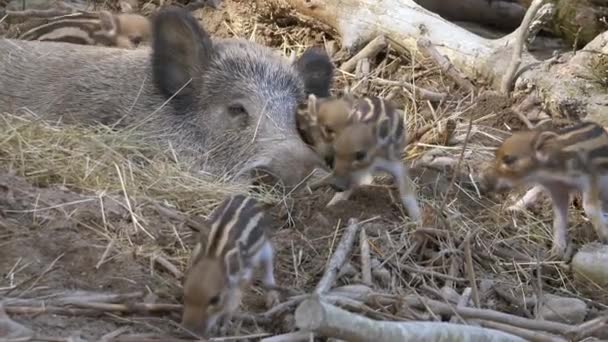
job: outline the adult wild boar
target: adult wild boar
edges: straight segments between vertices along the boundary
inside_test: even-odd
[[[258,171],[272,175],[287,186],[294,186],[321,161],[299,138],[295,123],[296,105],[310,94],[328,96],[333,77],[333,66],[328,56],[316,49],[309,49],[293,64],[273,50],[250,41],[238,39],[212,39],[188,11],[168,6],[152,18],[152,46],[131,50],[50,42],[39,42],[0,39],[0,112],[17,112],[24,107],[43,118],[70,124],[103,124],[121,128],[134,128],[159,142],[168,143],[184,157],[193,158],[197,167],[218,175],[246,176]]]

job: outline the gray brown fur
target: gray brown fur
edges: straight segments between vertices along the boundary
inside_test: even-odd
[[[100,123],[118,128],[130,127],[156,142],[170,143],[184,161],[195,161],[195,166],[216,175],[247,176],[256,168],[275,176],[288,186],[295,185],[319,164],[320,160],[298,137],[295,122],[296,105],[309,94],[323,90],[305,87],[310,77],[321,77],[312,70],[299,70],[276,52],[258,44],[242,39],[212,40],[187,11],[169,7],[153,17],[152,48],[111,49],[54,42],[40,42],[0,39],[0,111],[13,111],[25,107],[45,119],[70,124],[96,125]],[[330,84],[333,75],[324,75],[319,84]],[[332,64],[328,56],[322,57],[328,64]]]

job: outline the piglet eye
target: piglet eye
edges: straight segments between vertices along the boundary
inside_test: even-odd
[[[502,162],[507,165],[511,165],[517,161],[517,157],[513,155],[506,155],[502,157]]]
[[[233,104],[228,107],[228,114],[234,117],[244,115],[248,115],[248,113],[244,106],[241,104]]]
[[[139,45],[141,43],[142,39],[142,38],[138,36],[135,36],[130,38],[131,42],[135,45]]]
[[[218,295],[217,295],[213,297],[209,300],[209,305],[212,306],[214,306],[218,305],[220,300],[220,296]]]
[[[365,151],[357,151],[355,154],[355,160],[359,161],[363,161],[361,160],[365,159],[366,155]]]

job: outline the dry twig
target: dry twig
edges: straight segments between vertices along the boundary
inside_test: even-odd
[[[327,266],[324,274],[314,291],[315,294],[322,294],[330,290],[336,280],[337,275],[342,266],[345,262],[353,247],[357,232],[359,229],[360,225],[357,219],[351,218],[348,222],[348,226],[345,231]]]
[[[349,60],[343,63],[340,67],[341,70],[345,72],[351,72],[355,69],[357,64],[359,60],[366,58],[370,59],[374,57],[378,53],[386,47],[388,43],[386,39],[383,35],[379,35],[368,43],[368,44]]]
[[[439,53],[433,46],[431,41],[425,38],[419,38],[417,42],[418,48],[427,56],[433,59],[443,72],[449,76],[459,85],[463,88],[470,92],[475,93],[476,90],[473,84],[461,74],[449,60],[444,56]]]
[[[503,77],[501,85],[501,93],[507,94],[510,90],[517,70],[521,62],[522,52],[528,36],[530,27],[535,16],[543,4],[544,0],[533,0],[528,9],[523,19],[521,24],[517,30],[517,34],[515,42],[513,44],[513,55],[507,70]]]
[[[366,231],[364,227],[362,227],[360,232],[360,236],[359,238],[360,242],[361,258],[361,265],[362,283],[371,287],[373,283],[372,280],[371,265],[370,248],[369,243],[367,239]]]

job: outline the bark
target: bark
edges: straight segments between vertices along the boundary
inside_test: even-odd
[[[488,84],[498,90],[511,62],[513,48],[517,42],[518,30],[499,39],[486,39],[454,24],[436,14],[426,10],[412,0],[385,0],[381,2],[373,0],[273,0],[269,2],[275,8],[293,8],[301,15],[311,17],[336,30],[342,38],[342,46],[352,53],[358,50],[362,45],[380,35],[384,35],[390,43],[413,52],[418,52],[418,42],[421,38],[429,40],[440,54],[444,55],[464,74],[471,80]],[[540,61],[527,50],[523,49],[519,67],[514,78],[516,89],[525,89],[540,100],[541,104],[554,116],[581,119],[588,114],[592,117],[604,117],[608,111],[608,93],[604,85],[589,82],[589,56],[607,52],[608,32],[596,37],[585,49],[596,52],[579,52],[575,57],[565,56],[557,64],[555,60]],[[553,8],[546,5],[540,9],[546,13]]]
[[[457,324],[438,322],[426,322],[418,321],[414,322],[380,321],[374,320],[358,315],[321,301],[316,295],[300,304],[295,313],[296,326],[303,331],[310,331],[322,336],[331,337],[353,342],[374,341],[393,342],[412,341],[526,341],[517,336],[492,329]]]

